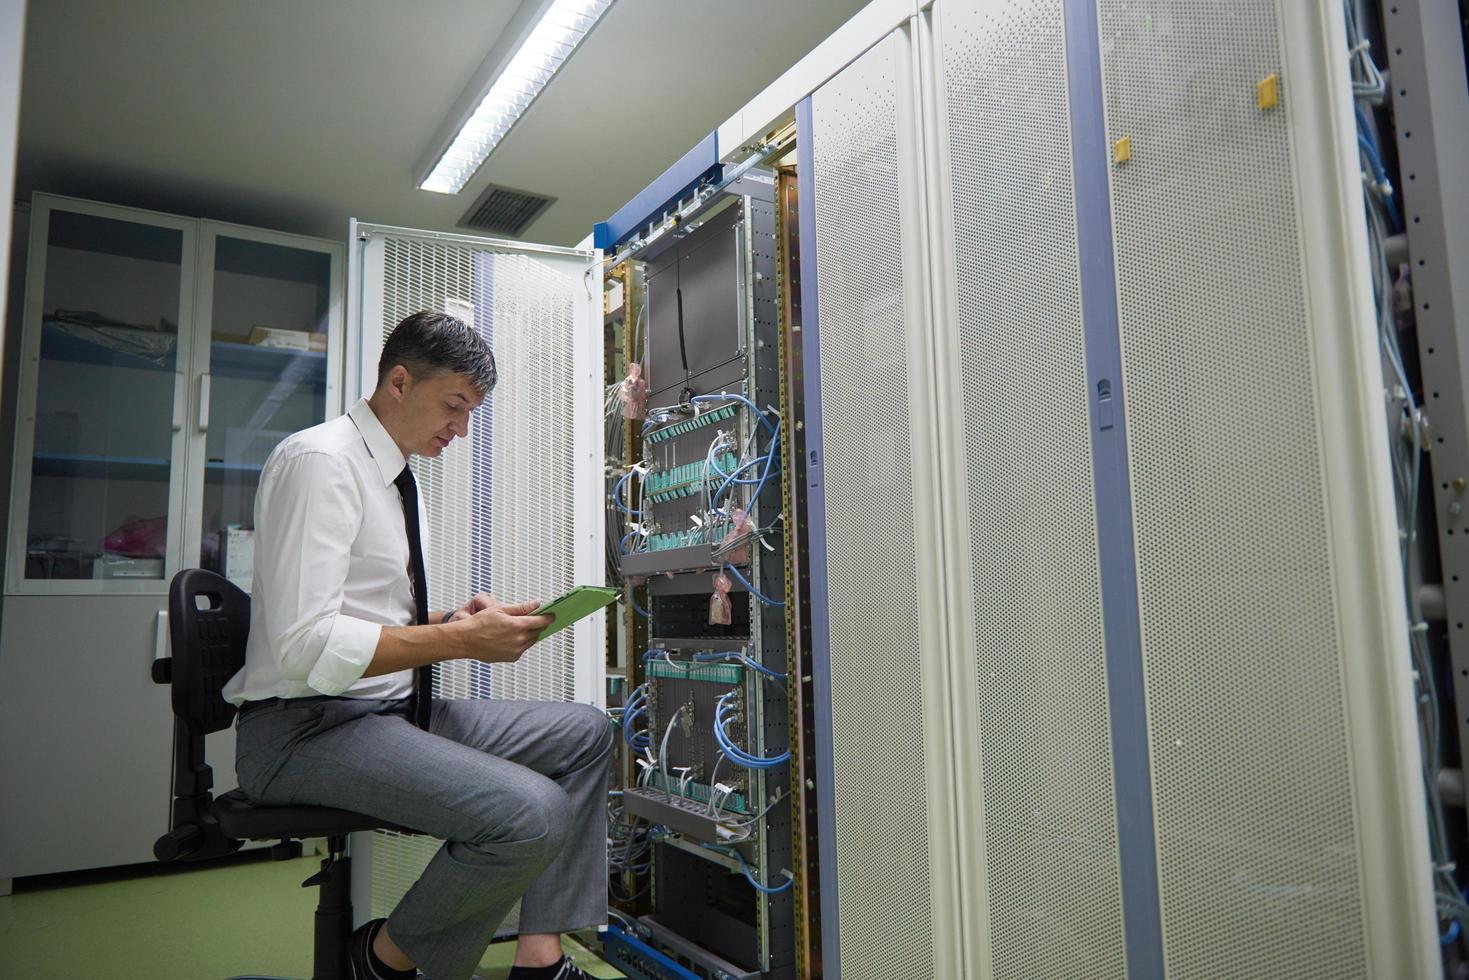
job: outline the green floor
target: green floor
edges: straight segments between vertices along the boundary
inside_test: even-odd
[[[317,869],[320,858],[313,856],[273,863],[252,855],[222,866],[182,870],[153,866],[38,882],[18,882],[15,894],[0,898],[0,980],[83,980],[94,977],[123,980],[212,980],[252,973],[298,978],[309,978],[316,889],[303,889],[299,884]],[[513,957],[513,943],[498,943],[488,948],[481,974],[487,980],[503,978]],[[583,968],[602,978],[623,976],[576,946],[571,952]]]

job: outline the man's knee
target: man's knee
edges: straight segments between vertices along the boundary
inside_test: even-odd
[[[548,780],[540,780],[519,788],[514,805],[508,809],[491,801],[481,829],[466,843],[489,850],[502,851],[508,848],[523,849],[544,856],[547,861],[562,849],[570,830],[572,817],[570,800],[560,787]]]
[[[580,759],[576,768],[603,761],[610,757],[614,735],[613,727],[606,714],[600,709],[588,704],[569,704],[565,730],[569,743],[568,748],[572,750],[568,754]]]

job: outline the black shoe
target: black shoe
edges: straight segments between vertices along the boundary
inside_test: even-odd
[[[370,950],[378,931],[387,919],[380,918],[366,922],[353,933],[349,941],[348,960],[348,980],[374,980],[379,975],[372,970]],[[409,975],[418,976],[417,971],[411,971]]]
[[[369,951],[378,929],[386,919],[374,919],[365,923],[352,934],[349,943],[348,970],[348,980],[369,980],[373,972],[370,967]]]
[[[560,971],[554,975],[554,980],[596,980],[592,976],[579,968],[569,956],[563,955]]]
[[[525,975],[525,971],[529,971],[536,976],[543,976],[542,971],[556,969],[548,980],[597,980],[589,974],[577,967],[570,957],[563,954],[559,962],[543,968],[513,967],[510,974],[512,978]]]

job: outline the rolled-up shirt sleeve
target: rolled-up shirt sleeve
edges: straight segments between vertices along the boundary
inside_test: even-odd
[[[281,677],[306,684],[324,695],[339,695],[357,682],[373,659],[381,633],[381,625],[343,614],[341,610],[353,543],[364,519],[361,491],[347,462],[331,454],[307,451],[273,463],[260,488],[256,526],[256,589],[264,589],[265,624]]]

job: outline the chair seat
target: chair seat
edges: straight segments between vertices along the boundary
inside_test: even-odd
[[[251,800],[238,788],[214,799],[214,811],[221,831],[230,838],[253,840],[288,838],[322,837],[352,832],[384,829],[415,833],[411,830],[355,812],[323,806],[258,804]]]

